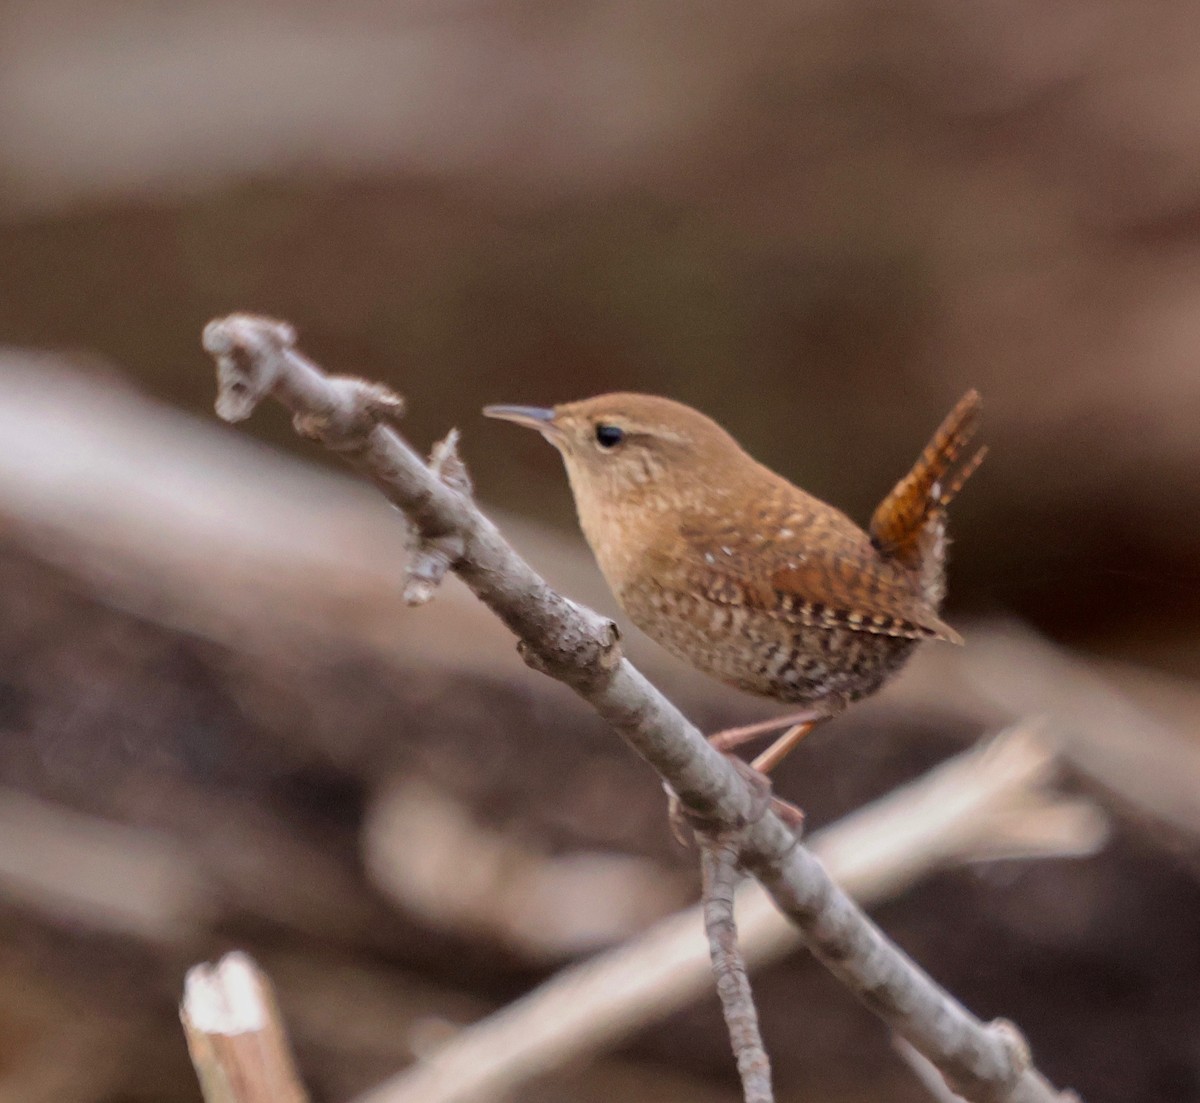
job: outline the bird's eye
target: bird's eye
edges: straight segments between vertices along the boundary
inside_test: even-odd
[[[595,431],[596,442],[603,448],[612,449],[624,439],[625,434],[622,429],[614,425],[600,423],[596,426]]]

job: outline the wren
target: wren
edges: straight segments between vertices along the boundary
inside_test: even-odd
[[[867,529],[751,458],[723,428],[692,408],[665,398],[629,393],[607,394],[554,407],[488,406],[484,414],[534,428],[561,452],[584,534],[615,597],[634,624],[673,654],[729,685],[803,708],[781,720],[730,730],[712,738],[723,751],[762,733],[794,726],[752,765],[766,772],[815,724],[877,690],[925,640],[962,641],[938,614],[945,592],[946,508],[984,456],[984,449],[966,454],[978,424],[980,397],[972,390],[951,411],[911,470],[876,509]]]

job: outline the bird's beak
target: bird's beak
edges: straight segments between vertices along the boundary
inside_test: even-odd
[[[550,441],[561,435],[561,430],[554,423],[555,411],[549,408],[509,405],[491,405],[484,408],[483,413],[488,417],[512,422],[538,431]]]

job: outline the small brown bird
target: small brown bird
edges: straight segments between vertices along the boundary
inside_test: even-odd
[[[701,670],[743,690],[805,707],[783,720],[733,729],[713,738],[723,751],[763,733],[795,725],[752,765],[766,772],[815,724],[876,690],[903,665],[921,640],[962,641],[938,616],[945,589],[946,507],[983,458],[984,448],[963,459],[978,424],[979,395],[971,390],[952,410],[912,469],[879,505],[866,532],[837,509],[815,498],[754,460],[715,422],[683,404],[650,395],[613,393],[554,407],[489,406],[484,414],[537,429],[563,456],[582,528],[611,589],[634,624],[668,650]]]

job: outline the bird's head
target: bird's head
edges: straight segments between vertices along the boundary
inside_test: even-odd
[[[585,531],[591,519],[613,520],[640,510],[677,509],[716,489],[737,481],[738,465],[752,463],[730,435],[709,418],[681,403],[659,397],[617,392],[548,408],[516,406],[488,406],[485,415],[534,428],[561,452]]]

